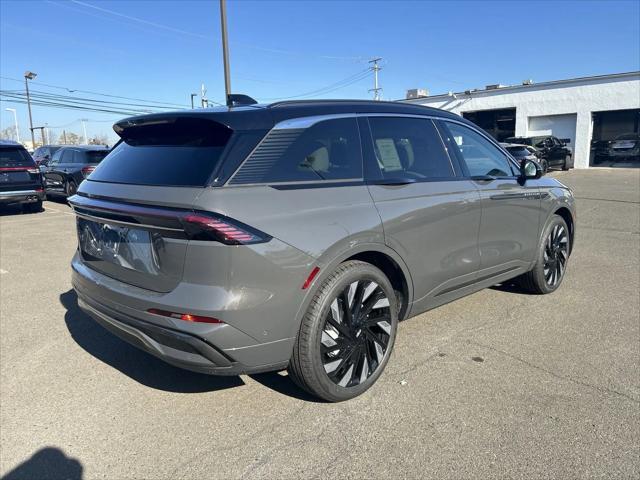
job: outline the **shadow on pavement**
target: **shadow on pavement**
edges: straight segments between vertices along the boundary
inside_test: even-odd
[[[532,293],[524,288],[517,282],[512,280],[508,280],[508,281],[495,285],[489,288],[496,290],[511,293],[531,296]]]
[[[134,380],[149,387],[170,392],[189,393],[208,392],[226,389],[245,385],[239,376],[213,376],[192,372],[174,367],[126,343],[106,330],[87,315],[78,307],[76,294],[72,289],[60,295],[60,301],[66,310],[65,321],[72,338],[86,351],[103,362],[113,367]]]
[[[36,452],[33,456],[16,467],[4,475],[1,480],[56,479],[81,480],[83,476],[83,469],[82,465],[78,460],[66,456],[60,449],[53,447],[46,447]]]

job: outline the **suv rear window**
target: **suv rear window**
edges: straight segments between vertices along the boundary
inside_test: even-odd
[[[205,186],[214,171],[233,132],[227,127],[212,120],[189,117],[169,117],[171,118],[147,119],[147,123],[117,125],[113,127],[123,140],[108,153],[91,175],[91,181],[144,185],[171,186]]]
[[[26,150],[22,148],[8,147],[10,148],[4,147],[0,149],[0,167],[29,167],[35,165],[33,160]]]

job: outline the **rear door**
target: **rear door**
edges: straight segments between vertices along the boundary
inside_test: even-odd
[[[0,146],[0,191],[8,192],[9,191],[32,190],[42,187],[40,179],[40,173],[33,160],[26,150],[20,146],[10,146]]]
[[[439,125],[451,152],[457,156],[465,171],[465,175],[472,181],[480,193],[482,201],[482,217],[479,236],[480,269],[479,277],[489,277],[494,275],[509,274],[527,269],[534,257],[538,242],[540,203],[539,187],[533,182],[522,183],[519,179],[517,168],[502,150],[487,136],[476,130],[457,122],[441,121]]]
[[[66,148],[57,152],[49,163],[45,172],[45,178],[47,189],[62,192],[65,188],[67,171],[73,166],[74,156],[74,149]]]
[[[368,118],[370,133],[365,141],[368,161],[367,179],[371,195],[382,219],[386,243],[403,257],[410,270],[414,286],[414,313],[446,301],[460,293],[460,289],[473,283],[480,263],[477,239],[480,226],[481,210],[480,196],[473,182],[463,176],[456,159],[449,157],[440,135],[431,119],[423,118],[372,116]]]

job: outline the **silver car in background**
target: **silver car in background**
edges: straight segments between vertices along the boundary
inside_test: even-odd
[[[342,401],[361,394],[377,380],[390,358],[399,321],[485,288],[515,278],[533,293],[552,293],[562,284],[575,234],[575,206],[572,191],[553,178],[541,178],[541,167],[531,159],[519,162],[472,123],[445,111],[409,104],[360,101],[302,101],[157,114],[124,119],[113,127],[122,139],[80,186],[70,201],[77,217],[79,247],[72,261],[72,279],[79,305],[98,322],[123,339],[176,366],[208,374],[231,375],[286,369],[298,385],[326,401]]]

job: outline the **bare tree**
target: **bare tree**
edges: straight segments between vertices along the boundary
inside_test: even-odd
[[[15,126],[10,126],[0,131],[0,139],[15,140],[13,141],[17,140],[16,131],[16,130]]]

